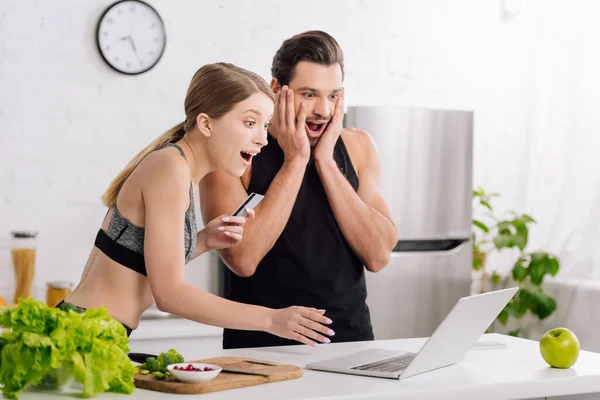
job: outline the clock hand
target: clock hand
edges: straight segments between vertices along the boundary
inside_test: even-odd
[[[129,40],[135,53],[137,54],[137,50],[135,45],[130,35],[119,38],[121,41],[124,40]]]
[[[135,45],[131,37],[129,37],[129,39],[135,53],[137,54],[137,50]]]

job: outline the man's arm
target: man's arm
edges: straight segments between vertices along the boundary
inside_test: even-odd
[[[359,185],[358,192],[354,191],[344,175],[340,172],[334,158],[324,157],[316,160],[316,165],[335,217],[345,238],[369,271],[377,272],[388,264],[391,252],[397,241],[398,235],[387,205],[380,191],[380,164],[379,155],[372,139],[366,132],[357,130],[347,130],[342,134],[349,149],[352,141],[361,154],[358,165]]]
[[[219,251],[219,255],[233,272],[240,276],[247,277],[253,275],[258,264],[275,243],[281,234],[289,218],[305,172],[305,164],[301,163],[285,163],[273,180],[262,201],[255,209],[256,217],[247,221],[244,227],[243,240],[235,246]],[[221,171],[214,171],[206,176],[200,183],[200,191],[202,215],[204,224],[221,214],[230,214],[245,200],[248,195],[240,179],[228,175]]]
[[[304,176],[310,153],[310,146],[305,131],[306,108],[301,104],[297,124],[295,118],[293,92],[285,86],[278,92],[275,107],[273,128],[277,133],[277,140],[284,153],[284,161],[283,165],[272,181],[262,201],[256,208],[256,217],[246,222],[242,241],[233,247],[219,251],[220,256],[232,271],[238,275],[246,277],[253,275],[258,264],[279,238],[289,218]],[[233,212],[247,197],[246,189],[239,178],[229,176],[221,171],[214,171],[206,176],[200,183],[200,194],[203,219],[206,223],[220,214]],[[248,183],[251,171],[247,170],[244,177]]]

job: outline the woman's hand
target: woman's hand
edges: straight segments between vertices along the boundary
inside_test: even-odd
[[[325,310],[319,310],[312,308],[293,306],[283,309],[275,309],[271,310],[269,322],[267,328],[267,332],[281,337],[297,341],[312,346],[316,346],[317,342],[326,343],[330,343],[330,339],[323,335],[334,336],[334,331],[323,325],[333,323],[330,319],[324,316]]]
[[[247,217],[225,215],[221,215],[208,223],[198,234],[198,242],[203,246],[205,251],[216,249],[225,249],[236,245],[243,239],[243,228],[247,219],[253,219],[255,215],[253,210],[246,209]]]

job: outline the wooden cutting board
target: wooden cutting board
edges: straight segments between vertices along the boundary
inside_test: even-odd
[[[184,383],[172,378],[164,380],[158,380],[150,375],[135,374],[135,386],[139,388],[174,394],[197,394],[208,393],[232,389],[300,378],[303,374],[302,368],[296,366],[238,357],[218,357],[218,358],[190,361],[185,361],[192,363],[204,363],[217,365],[225,369],[216,378],[208,382],[196,383]],[[225,370],[256,373],[261,375],[254,375],[231,372],[226,372]]]

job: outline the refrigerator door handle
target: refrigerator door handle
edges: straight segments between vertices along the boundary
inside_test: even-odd
[[[428,239],[406,240],[399,240],[393,250],[394,253],[409,252],[449,252],[457,249],[465,243],[469,242],[470,239],[466,238],[447,238],[445,239]]]

